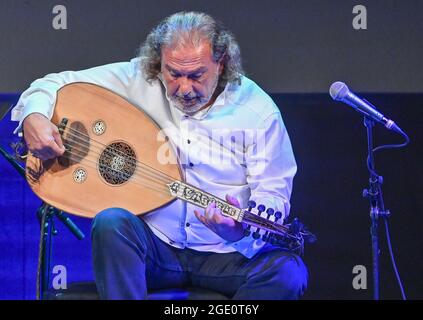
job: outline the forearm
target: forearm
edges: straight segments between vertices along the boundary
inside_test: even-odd
[[[12,120],[19,121],[19,126],[16,128],[15,133],[20,131],[24,120],[30,113],[38,113],[42,114],[49,119],[52,117],[58,90],[66,84],[77,82],[86,82],[99,85],[111,90],[123,96],[126,96],[135,68],[133,62],[124,62],[101,66],[85,70],[77,71],[67,71],[49,74],[42,78],[35,80],[28,89],[23,92],[18,102],[12,111]]]

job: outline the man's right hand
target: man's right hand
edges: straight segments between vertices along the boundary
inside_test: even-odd
[[[34,113],[29,115],[24,119],[23,126],[24,138],[26,142],[28,149],[33,155],[42,160],[46,160],[55,158],[61,156],[65,151],[61,137],[57,127],[46,117],[39,113]]]

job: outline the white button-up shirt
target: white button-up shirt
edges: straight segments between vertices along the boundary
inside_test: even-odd
[[[212,106],[188,117],[170,103],[163,85],[159,80],[149,83],[142,77],[139,60],[135,58],[128,62],[115,63],[80,71],[67,71],[48,75],[43,78],[35,80],[27,90],[23,92],[17,104],[12,111],[12,120],[21,121],[15,132],[19,132],[24,118],[35,111],[51,119],[58,89],[66,84],[74,82],[88,82],[104,87],[120,95],[151,117],[168,135],[177,149],[186,182],[223,199],[227,193],[239,199],[242,208],[246,208],[249,199],[282,212],[283,218],[289,214],[291,193],[293,180],[297,168],[289,137],[278,108],[271,99],[256,83],[244,76],[240,84],[228,84]],[[176,200],[165,207],[158,209],[143,217],[155,235],[167,243],[178,248],[189,248],[200,251],[227,252],[238,251],[247,257],[251,257],[261,249],[265,243],[247,236],[236,242],[228,242],[203,225],[194,215],[194,206],[181,200]]]

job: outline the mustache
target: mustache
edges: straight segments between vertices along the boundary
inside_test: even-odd
[[[196,99],[200,99],[202,98],[196,95],[190,96],[192,95],[181,95],[175,94],[174,97],[175,99],[188,100],[188,101],[191,100]]]

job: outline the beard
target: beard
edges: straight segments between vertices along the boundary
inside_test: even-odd
[[[170,99],[174,106],[178,109],[184,113],[188,115],[192,115],[199,111],[200,110],[210,101],[211,96],[209,97],[196,97],[191,99],[187,99],[180,97],[173,97]]]
[[[185,96],[185,97],[177,95],[172,96],[167,98],[172,102],[174,106],[185,114],[190,115],[194,114],[203,108],[209,103],[213,96],[216,90],[218,83],[218,76],[214,81],[212,86],[212,90],[210,90],[210,94],[207,96],[203,96],[203,97],[195,95]]]

